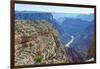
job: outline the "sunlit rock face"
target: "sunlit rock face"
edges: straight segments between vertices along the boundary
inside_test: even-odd
[[[64,46],[60,41],[58,37],[59,37],[59,35],[58,31],[54,29],[51,23],[50,23],[46,20],[32,20],[34,21],[30,20],[15,20],[15,24],[14,28],[15,32],[14,31],[15,35],[14,42],[15,54],[15,58],[14,56],[15,60],[14,59],[15,63],[15,66],[26,65],[45,64],[49,64],[64,63],[69,63],[68,58],[67,60],[67,55],[64,49]]]

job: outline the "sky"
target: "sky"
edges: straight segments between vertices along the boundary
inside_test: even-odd
[[[94,9],[93,8],[89,8],[77,7],[69,7],[65,6],[67,7],[59,6],[54,6],[40,5],[26,4],[15,4],[15,11],[34,11],[45,12],[49,12],[62,13],[76,13],[85,14],[89,14],[94,13]]]

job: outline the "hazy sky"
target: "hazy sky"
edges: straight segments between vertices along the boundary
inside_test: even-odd
[[[82,13],[87,14],[94,13],[94,9],[92,8],[84,8],[80,7],[82,8],[78,7],[65,7],[57,6],[53,6],[39,5],[25,4],[15,4],[15,10],[18,11],[34,11],[47,12],[54,12],[58,13],[56,12],[63,13]]]

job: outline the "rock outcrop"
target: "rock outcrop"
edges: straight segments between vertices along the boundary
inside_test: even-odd
[[[49,64],[64,63],[69,63],[68,58],[67,60],[67,55],[64,49],[64,45],[60,42],[59,37],[59,32],[58,34],[57,30],[54,29],[51,23],[50,23],[46,20],[33,20],[35,21],[27,20],[15,20],[15,35],[14,42],[15,40],[14,44],[15,52],[15,58],[14,56],[15,60],[14,59],[15,63],[15,66],[26,65],[45,64]]]

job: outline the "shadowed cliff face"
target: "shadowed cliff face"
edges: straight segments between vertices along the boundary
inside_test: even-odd
[[[52,23],[51,25],[48,21],[44,20],[36,20],[32,21],[28,20],[15,20],[15,47],[14,45],[15,49],[15,66],[23,65],[44,64],[48,64],[63,63],[67,63],[69,62],[67,58],[67,55],[64,49],[64,47],[61,43],[58,37],[59,37],[59,33],[52,27]]]

